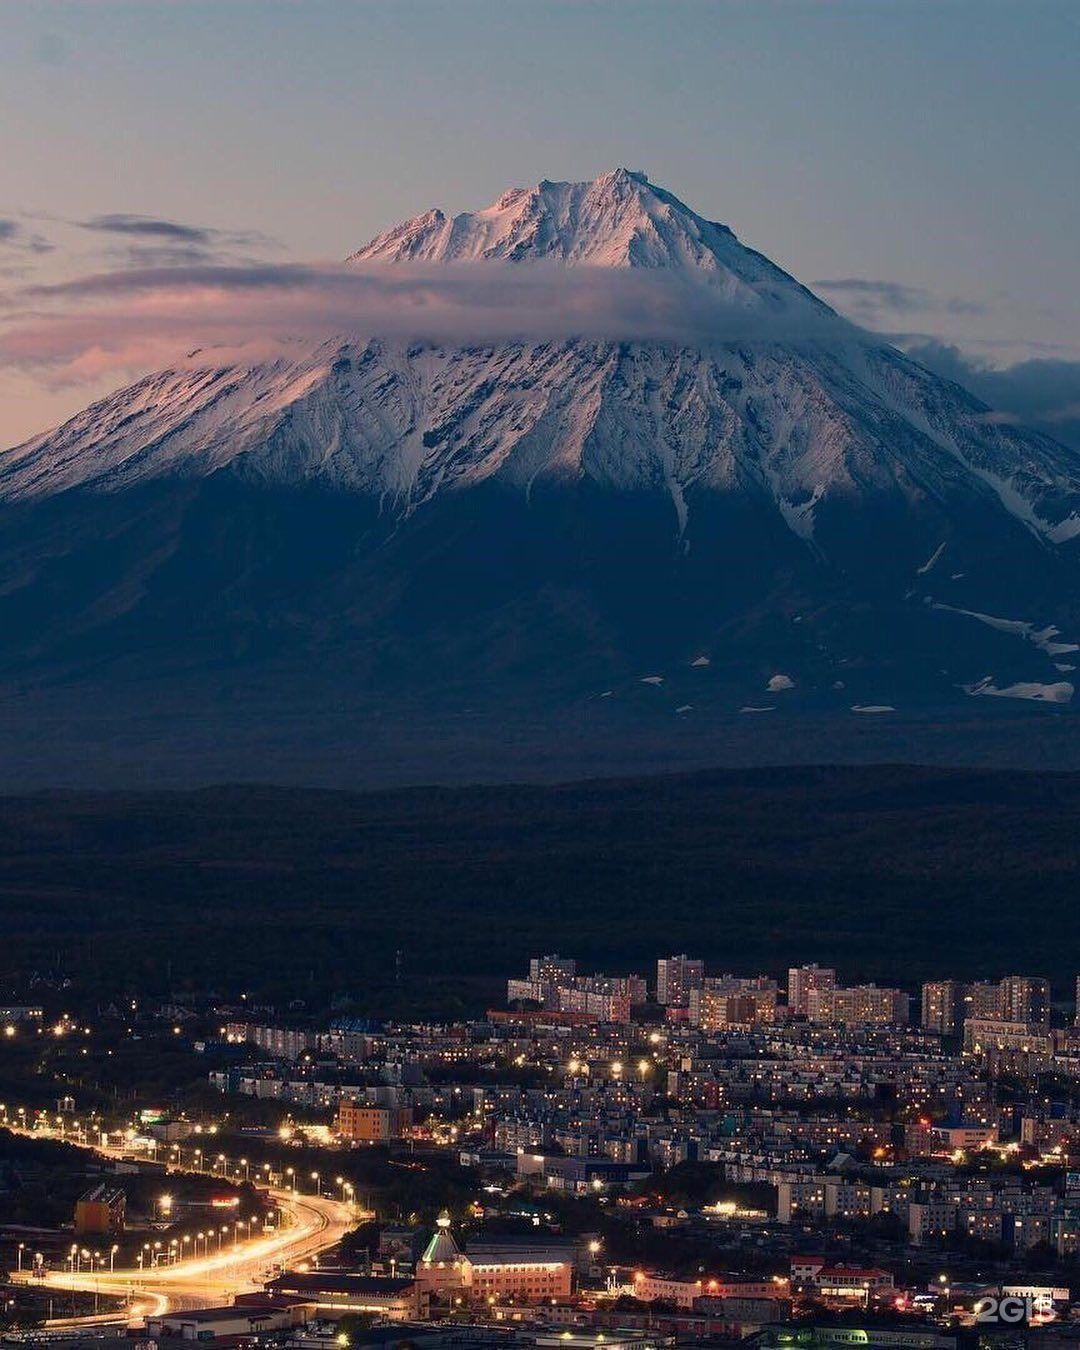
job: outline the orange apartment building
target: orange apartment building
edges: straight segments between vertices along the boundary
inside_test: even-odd
[[[101,1183],[84,1194],[76,1202],[74,1216],[74,1230],[76,1234],[102,1234],[122,1232],[125,1223],[126,1197],[122,1190]]]
[[[412,1108],[396,1108],[364,1104],[353,1101],[343,1101],[339,1104],[336,1126],[337,1134],[353,1142],[376,1143],[403,1137],[412,1129]]]

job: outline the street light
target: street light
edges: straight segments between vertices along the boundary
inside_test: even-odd
[[[311,1174],[311,1178],[316,1184],[316,1191],[317,1195],[321,1196],[321,1181],[319,1172],[313,1171]]]

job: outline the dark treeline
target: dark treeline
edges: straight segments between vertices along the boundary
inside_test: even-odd
[[[557,786],[429,789],[373,793],[230,787],[183,793],[52,794],[0,799],[0,976],[15,989],[32,970],[50,979],[68,977],[85,993],[248,991],[316,1006],[377,1012],[475,1009],[500,996],[502,979],[537,951],[557,949],[593,967],[646,969],[658,954],[686,950],[723,969],[779,971],[797,961],[835,962],[846,979],[873,978],[907,984],[935,975],[1047,974],[1064,997],[1071,989],[1078,932],[1080,776],[886,767],[732,771]]]

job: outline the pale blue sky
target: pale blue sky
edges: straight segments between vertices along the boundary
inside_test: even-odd
[[[290,258],[338,258],[395,220],[436,204],[452,211],[485,204],[507,186],[549,178],[585,178],[621,163],[644,171],[808,282],[847,278],[895,283],[897,290],[836,290],[825,297],[883,328],[930,333],[1002,362],[1036,354],[1080,361],[1080,4],[1075,0],[575,0],[133,0],[0,0],[0,287],[122,261],[127,235],[74,228],[69,222],[132,213],[227,232],[205,242],[226,252]],[[46,390],[28,376],[0,371],[0,444],[6,444],[86,402],[87,390]]]

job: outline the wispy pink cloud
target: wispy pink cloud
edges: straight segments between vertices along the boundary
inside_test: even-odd
[[[854,330],[826,311],[804,306],[782,309],[733,303],[719,288],[661,271],[528,265],[372,265],[360,267],[261,264],[244,266],[172,266],[105,272],[53,284],[24,286],[0,298],[0,362],[35,370],[56,383],[95,379],[108,372],[136,372],[171,362],[192,347],[230,347],[349,335],[476,345],[505,340],[643,340],[690,344],[773,340],[802,341]]]

